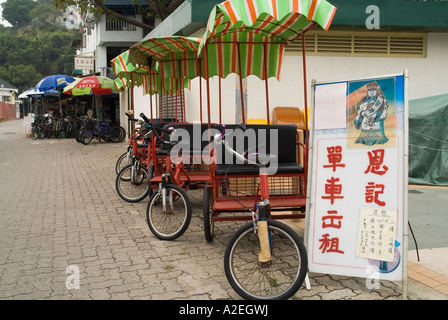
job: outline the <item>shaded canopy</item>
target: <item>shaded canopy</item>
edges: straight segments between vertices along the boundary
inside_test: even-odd
[[[271,0],[229,0],[216,5],[210,15],[205,33],[199,48],[200,55],[206,44],[208,53],[208,77],[217,75],[224,78],[231,73],[238,73],[243,78],[249,75],[255,75],[262,79],[273,77],[279,78],[280,70],[285,47],[317,24],[327,31],[337,8],[324,0],[291,0],[287,1]],[[265,68],[265,59],[267,63]]]
[[[64,88],[63,92],[66,94],[75,95],[73,96],[94,94],[97,95],[106,95],[119,92],[115,84],[114,80],[107,77],[102,76],[98,76],[92,75],[77,80],[73,82]]]
[[[159,83],[160,83],[159,92],[176,92],[183,86],[188,86],[188,79],[193,79],[201,75],[203,68],[203,64],[202,59],[198,59],[198,50],[201,39],[192,37],[172,36],[170,37],[159,37],[146,39],[139,42],[132,46],[129,51],[130,61],[133,65],[142,63],[151,70],[157,70],[155,78],[157,82],[157,74],[160,78]]]
[[[151,70],[148,66],[145,66],[145,61],[137,62],[135,64],[130,61],[129,54],[129,49],[113,59],[112,58],[111,63],[114,73],[117,77],[115,81],[117,88],[140,86],[148,83],[148,78],[150,71],[155,72],[155,70]]]
[[[54,75],[48,76],[40,80],[35,87],[36,90],[43,92],[51,90],[56,90],[61,89],[65,87],[76,80],[76,79],[70,76],[66,75],[63,75],[58,74]]]

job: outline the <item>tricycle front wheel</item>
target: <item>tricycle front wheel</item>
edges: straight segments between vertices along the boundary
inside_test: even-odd
[[[184,190],[176,185],[167,184],[165,188],[155,191],[150,198],[146,212],[147,223],[152,233],[161,240],[174,240],[181,236],[187,229],[190,223],[192,214],[192,207],[190,199]]]
[[[308,264],[306,250],[300,237],[295,231],[285,224],[281,222],[273,220],[267,220],[268,228],[270,232],[271,260],[269,263],[259,263],[258,258],[260,250],[260,242],[257,235],[254,232],[254,223],[250,222],[242,226],[232,237],[227,246],[224,258],[224,267],[226,276],[233,289],[242,297],[246,299],[280,300],[290,298],[299,290],[303,283],[306,275]]]

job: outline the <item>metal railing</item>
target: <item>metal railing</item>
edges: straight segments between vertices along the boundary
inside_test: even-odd
[[[106,31],[136,31],[136,26],[124,21],[120,20],[117,19],[108,15],[106,15]],[[129,16],[129,17],[134,19],[137,17],[133,16]]]

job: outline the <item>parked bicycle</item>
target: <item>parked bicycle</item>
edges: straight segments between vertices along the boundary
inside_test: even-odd
[[[261,163],[257,153],[251,154],[247,152],[239,153],[232,148],[229,142],[235,134],[236,130],[226,136],[224,124],[222,133],[215,136],[214,143],[223,144],[228,152],[243,162],[247,169],[258,168],[259,188],[260,188],[259,201],[255,202],[251,210],[252,220],[241,227],[232,237],[227,246],[224,257],[224,267],[226,276],[233,289],[245,299],[288,299],[296,293],[304,282],[306,276],[308,263],[306,249],[300,237],[292,228],[281,222],[271,219],[271,210],[268,174],[267,164]],[[283,165],[279,161],[279,169]],[[234,201],[239,202],[236,196]]]
[[[84,122],[82,128],[78,131],[77,136],[77,141],[83,143],[81,144],[88,145],[95,137],[98,141],[105,140],[103,141],[118,143],[123,141],[126,135],[125,129],[120,126],[114,125],[108,122],[99,122],[98,120],[94,119],[87,118]]]
[[[150,182],[154,175],[155,171],[159,166],[158,161],[162,155],[160,155],[162,143],[158,134],[158,133],[165,129],[158,127],[164,125],[159,118],[150,120],[142,113],[140,115],[144,122],[141,122],[140,128],[131,135],[127,152],[121,155],[117,161],[116,166],[116,170],[120,168],[117,174],[115,184],[118,195],[124,200],[128,202],[139,202],[148,196],[153,194]],[[153,134],[156,134],[159,138],[158,140]],[[168,156],[164,152],[163,157]],[[131,121],[138,121],[136,120],[131,118]],[[173,119],[165,119],[169,121]]]
[[[33,120],[35,121],[31,123],[31,135],[33,140],[35,140],[43,138],[43,135],[40,133],[43,133],[44,128],[44,118],[39,116],[35,116],[37,117]]]
[[[61,118],[56,118],[45,116],[37,115],[35,121],[31,124],[32,128],[31,132],[33,140],[53,137],[58,138],[65,138],[74,137],[78,126],[78,120],[71,119],[67,117]]]
[[[147,153],[147,148],[144,147],[144,139],[142,138],[146,133],[150,131],[151,126],[143,120],[139,119],[132,118],[129,114],[126,114],[130,121],[134,123],[132,132],[129,138],[129,144],[126,151],[118,157],[115,167],[116,174],[118,175],[121,169],[128,165],[133,164],[135,158],[140,158],[144,156],[144,153]]]

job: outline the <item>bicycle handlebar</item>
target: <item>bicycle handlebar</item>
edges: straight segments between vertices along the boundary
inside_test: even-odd
[[[140,113],[140,117],[147,123],[148,123],[152,122],[146,117],[144,113]]]
[[[146,123],[150,125],[151,129],[155,129],[153,130],[152,130],[155,134],[156,138],[163,144],[169,146],[173,146],[179,142],[177,141],[166,141],[162,139],[157,131],[159,130],[170,134],[176,131],[175,130],[175,129],[171,127],[167,130],[161,127],[158,127],[152,124],[151,123],[151,122],[146,116],[144,113],[141,113],[140,116]]]
[[[227,150],[237,158],[241,160],[246,164],[251,164],[255,165],[259,167],[266,167],[266,165],[258,162],[258,153],[254,153],[248,154],[248,151],[246,150],[241,154],[231,148],[228,142],[229,138],[233,137],[236,131],[236,130],[241,128],[245,130],[246,129],[246,125],[245,124],[241,124],[234,129],[231,133],[226,135],[225,130],[226,132],[226,126],[224,123],[222,132],[219,134],[215,135],[214,143],[219,144],[223,143],[226,149]],[[255,156],[256,161],[249,159],[249,157],[253,157],[251,156]]]

